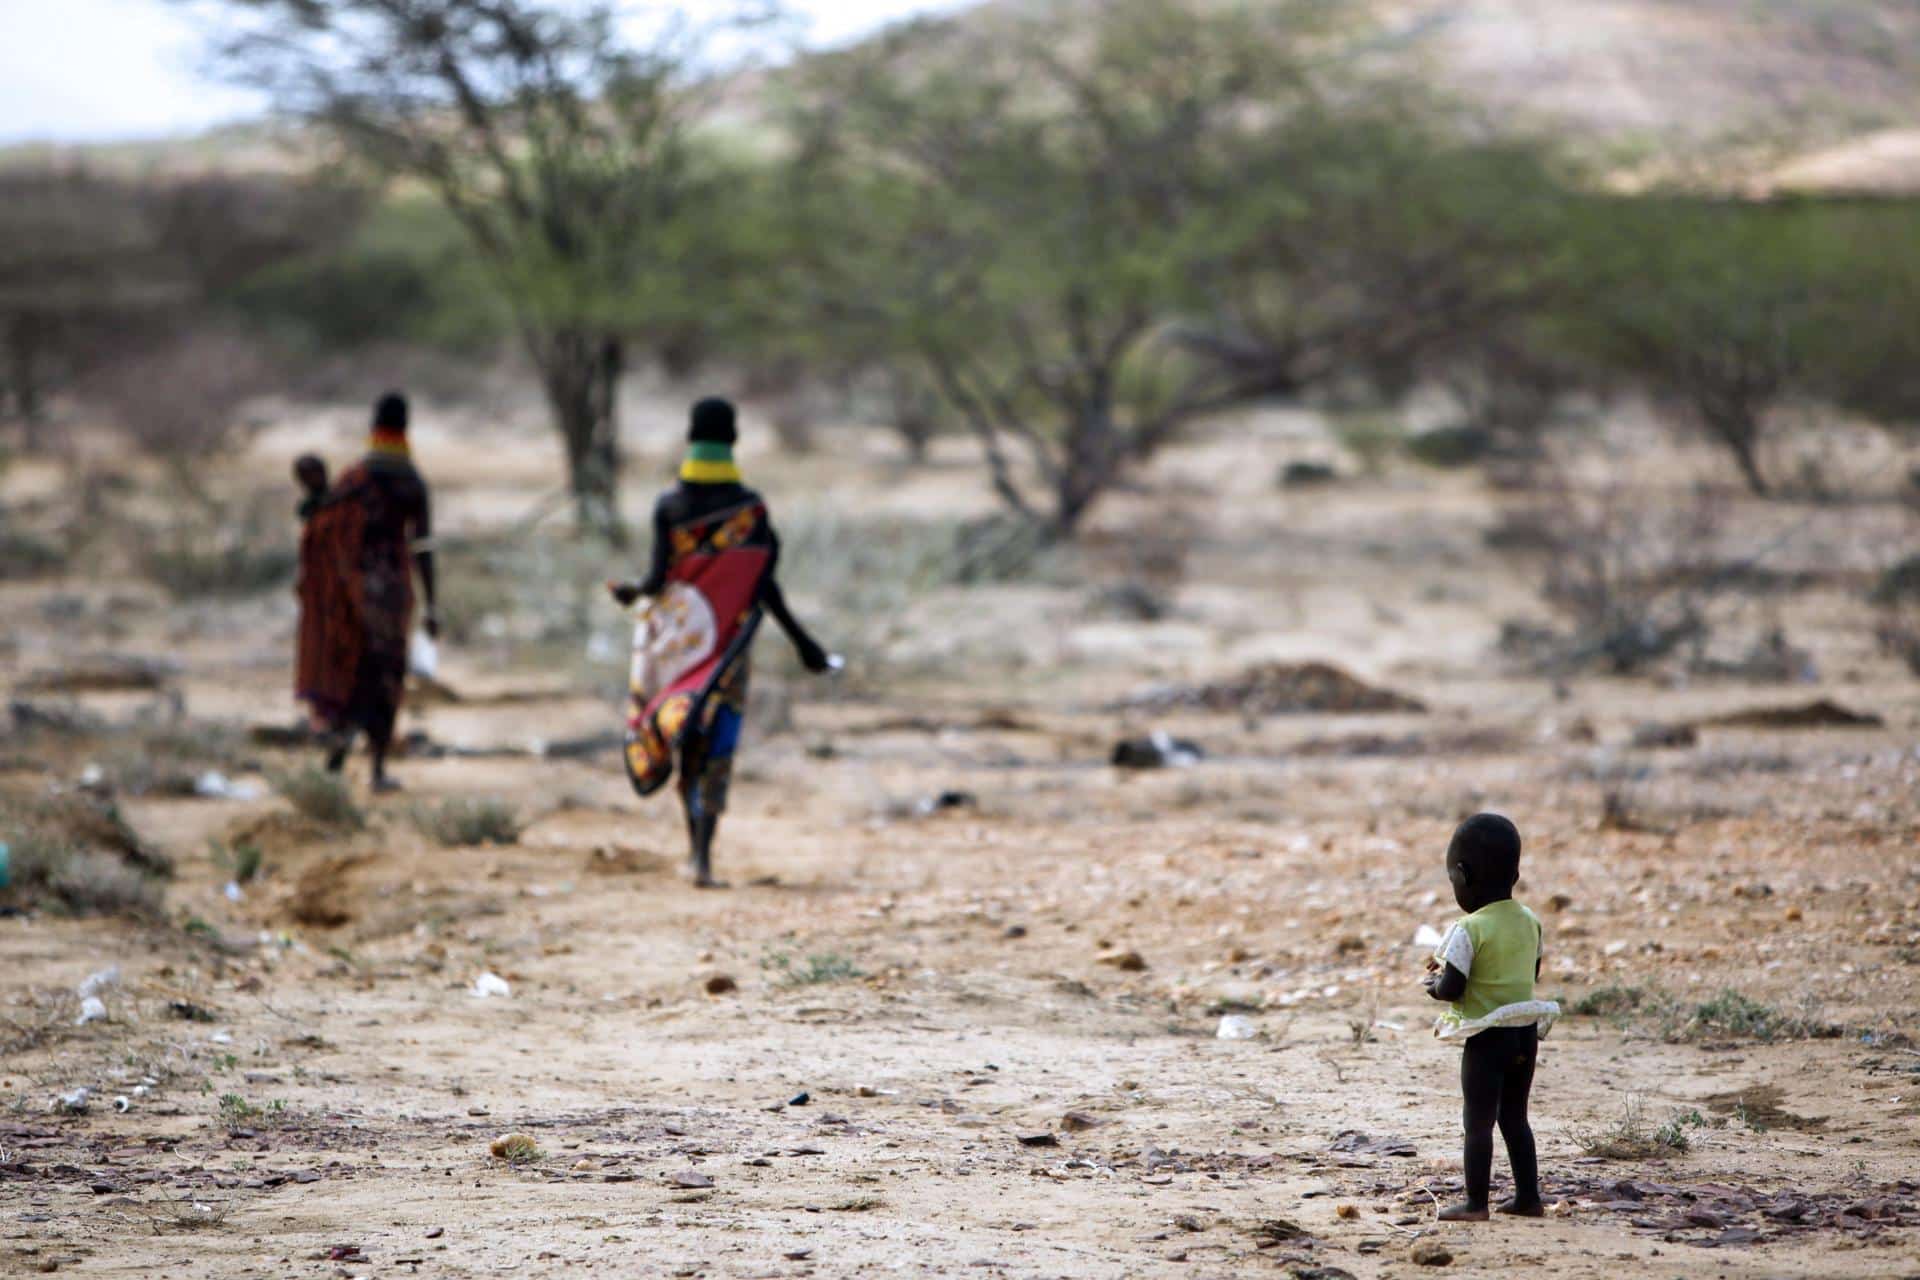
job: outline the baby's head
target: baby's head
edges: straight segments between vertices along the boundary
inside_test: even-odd
[[[328,481],[326,465],[322,459],[312,454],[306,454],[296,459],[293,465],[293,474],[301,489],[311,496],[318,496],[326,490]]]
[[[1514,824],[1503,815],[1479,812],[1456,827],[1446,853],[1446,867],[1456,900],[1462,910],[1471,913],[1489,904],[1510,898],[1519,874],[1521,838]]]

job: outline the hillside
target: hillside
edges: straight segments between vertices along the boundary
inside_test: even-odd
[[[1394,44],[1420,74],[1484,108],[1490,120],[1552,130],[1657,171],[1682,161],[1774,188],[1807,182],[1821,190],[1850,185],[1863,173],[1865,189],[1882,191],[1920,186],[1920,160],[1908,146],[1868,140],[1920,123],[1920,7],[1907,0],[1374,0]],[[240,126],[195,138],[89,147],[0,149],[0,165],[57,162],[143,172],[277,166],[286,137],[267,127]],[[948,21],[987,25],[1050,0],[985,0]],[[1091,8],[1101,0],[1053,0]]]

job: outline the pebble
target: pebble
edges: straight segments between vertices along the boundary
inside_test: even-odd
[[[1442,1267],[1450,1265],[1454,1259],[1452,1254],[1446,1246],[1436,1241],[1423,1240],[1415,1243],[1410,1250],[1409,1259],[1417,1265],[1433,1267]]]
[[[738,992],[738,983],[732,976],[725,974],[715,974],[705,979],[704,988],[707,994],[715,996]]]
[[[1110,966],[1125,972],[1136,972],[1145,971],[1148,967],[1147,960],[1136,950],[1127,949],[1108,951],[1098,957],[1098,963]]]

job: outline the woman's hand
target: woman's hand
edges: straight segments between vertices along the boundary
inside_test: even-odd
[[[831,665],[827,651],[810,638],[804,638],[803,642],[797,645],[799,659],[803,666],[809,673],[818,674],[828,671]]]

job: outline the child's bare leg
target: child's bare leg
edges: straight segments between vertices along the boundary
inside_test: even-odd
[[[1439,1215],[1441,1221],[1483,1221],[1488,1218],[1494,1129],[1499,1114],[1505,1064],[1503,1056],[1494,1049],[1492,1039],[1498,1032],[1483,1032],[1469,1039],[1462,1052],[1461,1079],[1463,1098],[1465,1201],[1442,1210]]]
[[[1508,1061],[1501,1091],[1498,1125],[1508,1152],[1514,1183],[1514,1197],[1498,1206],[1499,1212],[1524,1216],[1540,1216],[1544,1212],[1539,1187],[1536,1145],[1528,1119],[1528,1103],[1537,1057],[1537,1030],[1527,1027],[1511,1049],[1503,1055]]]

